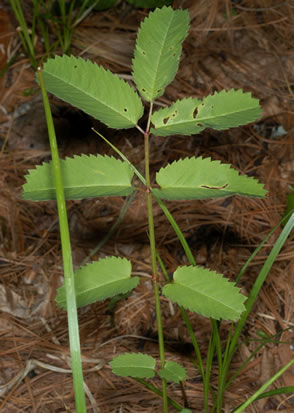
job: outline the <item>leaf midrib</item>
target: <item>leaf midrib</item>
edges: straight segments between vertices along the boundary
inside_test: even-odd
[[[109,287],[113,286],[118,283],[120,283],[126,281],[133,280],[136,278],[129,275],[126,276],[121,276],[124,278],[121,278],[107,282],[108,283],[99,284],[99,285],[97,284],[96,283],[94,288],[83,289],[80,293],[77,289],[77,296],[81,296],[86,295],[90,292],[94,291],[103,287]],[[103,278],[102,275],[101,278]]]
[[[178,282],[177,281],[174,285],[175,288],[176,286],[188,290],[188,294],[191,294],[191,291],[194,295],[195,293],[197,294],[204,298],[212,300],[226,308],[236,313],[238,312],[233,308],[228,305],[226,305],[222,302],[214,298],[210,298],[212,297],[208,295],[203,294],[205,293],[200,293],[191,287],[182,284]]]
[[[158,61],[156,67],[156,73],[154,77],[153,85],[151,89],[152,89],[152,96],[157,95],[154,92],[156,88],[155,86],[157,77],[158,77],[158,68],[161,60],[162,54],[162,50],[164,49],[164,45],[166,41],[167,35],[169,31],[170,26],[174,16],[172,13],[171,18],[168,26],[168,30],[166,32],[163,43],[162,44],[158,58]],[[154,97],[153,98],[154,100]]]
[[[100,187],[105,188],[103,187],[112,188],[119,188],[132,187],[131,183],[129,184],[122,184],[118,185],[112,184],[92,184],[94,185],[86,184],[74,185],[68,186],[64,185],[64,190],[72,189],[85,188],[98,188]],[[43,188],[42,188],[34,190],[30,190],[26,189],[26,192],[46,192],[50,190],[56,189],[56,186],[54,185]]]
[[[252,107],[244,109],[238,111],[234,111],[228,112],[225,114],[212,116],[199,118],[198,117],[191,119],[187,118],[183,120],[176,121],[176,118],[173,118],[171,122],[168,120],[166,124],[163,123],[163,118],[159,121],[161,121],[160,125],[156,126],[155,125],[155,129],[164,129],[170,127],[181,125],[181,126],[185,124],[189,125],[193,123],[195,123],[195,127],[196,126],[202,127],[201,126],[197,124],[203,122],[205,123],[205,121],[218,118],[222,118],[228,116],[239,114],[243,112],[257,108],[257,107],[253,106]]]

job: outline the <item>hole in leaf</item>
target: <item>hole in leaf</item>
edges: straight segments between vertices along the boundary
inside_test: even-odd
[[[201,188],[207,189],[211,189],[218,190],[224,189],[229,186],[227,185],[229,184],[225,184],[221,186],[215,186],[205,185],[201,185]]]
[[[163,120],[164,125],[165,123],[166,125],[169,119],[169,117],[165,118]]]
[[[158,90],[157,88],[157,93],[160,93],[161,92],[161,88],[159,88]]]
[[[144,88],[142,88],[142,92],[146,92],[146,89]]]
[[[195,119],[198,113],[198,107],[196,107],[193,112],[193,118]]]
[[[74,65],[74,68],[77,68],[77,65]]]
[[[145,57],[146,53],[143,49],[142,54],[143,55],[144,55]]]
[[[205,126],[201,123],[196,124],[200,127],[204,127]]]
[[[177,116],[178,112],[176,109],[172,115],[173,118]]]
[[[126,112],[129,110],[126,108],[123,109],[125,113]]]

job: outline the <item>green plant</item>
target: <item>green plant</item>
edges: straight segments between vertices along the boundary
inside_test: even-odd
[[[18,33],[25,53],[29,59],[34,70],[38,68],[38,59],[36,55],[36,43],[40,33],[44,46],[46,58],[59,48],[65,53],[69,52],[75,27],[82,21],[99,2],[101,0],[83,0],[79,2],[75,0],[68,2],[64,0],[33,0],[32,14],[32,26],[29,27],[24,15],[22,6],[20,0],[9,0],[13,11],[19,25]],[[54,32],[55,39],[52,43],[51,38],[52,32]]]
[[[242,125],[257,119],[261,112],[259,102],[248,93],[233,90],[216,93],[201,100],[192,97],[179,100],[168,107],[153,112],[154,101],[164,93],[166,87],[173,79],[177,71],[183,42],[188,33],[189,17],[186,11],[164,7],[149,14],[142,24],[138,33],[133,63],[133,78],[138,91],[149,105],[148,119],[145,128],[137,123],[143,114],[143,104],[137,93],[126,82],[102,67],[80,58],[64,56],[48,60],[39,75],[44,101],[52,153],[52,162],[44,164],[29,172],[24,185],[24,199],[36,201],[57,199],[59,213],[64,266],[64,285],[59,288],[56,301],[61,308],[67,309],[77,411],[85,412],[83,391],[76,308],[131,291],[139,284],[139,277],[131,277],[131,262],[125,258],[108,257],[82,267],[73,274],[70,245],[65,210],[65,199],[77,199],[104,196],[128,196],[138,190],[131,184],[134,174],[139,178],[146,194],[152,274],[160,357],[160,368],[156,370],[156,360],[149,355],[138,353],[125,354],[115,357],[110,364],[114,373],[120,376],[130,376],[163,398],[163,411],[167,413],[169,403],[181,412],[189,412],[189,401],[185,398],[184,387],[186,372],[182,366],[165,358],[163,323],[161,315],[160,290],[169,299],[178,304],[195,350],[194,363],[202,377],[204,390],[204,412],[222,412],[224,393],[236,375],[229,377],[229,370],[232,359],[238,347],[238,341],[252,307],[273,263],[294,225],[294,215],[289,219],[262,268],[247,299],[240,292],[238,287],[220,274],[197,265],[182,232],[162,200],[195,200],[236,195],[243,196],[264,197],[266,193],[262,185],[256,179],[242,176],[228,165],[200,157],[181,159],[160,169],[156,175],[157,189],[152,185],[150,177],[149,154],[149,138],[151,133],[156,136],[187,135],[196,134],[208,127],[221,130]],[[122,129],[136,127],[144,137],[145,171],[144,177],[113,144],[97,132],[118,154],[122,160],[107,156],[78,156],[59,161],[52,119],[44,84],[47,90],[98,119],[111,128]],[[158,202],[181,242],[190,264],[177,268],[171,281],[156,246],[152,207],[152,198]],[[197,339],[188,317],[187,309],[210,318],[212,332],[207,351],[206,364],[202,359]],[[184,397],[184,407],[167,396],[167,381],[181,384]],[[219,378],[217,392],[212,387],[210,381],[213,356],[217,357]],[[220,341],[221,320],[233,321],[224,349]],[[272,377],[249,401],[268,396],[264,391],[276,377]],[[159,390],[147,380],[159,374],[163,387]],[[238,282],[251,261],[262,246],[261,244],[245,265],[237,278]],[[158,265],[166,281],[163,287],[159,275]],[[241,412],[247,406],[247,402],[235,410]],[[293,364],[293,359],[284,369]]]
[[[24,51],[35,71],[39,64],[36,52],[36,43],[38,39],[38,35],[40,35],[44,46],[45,54],[42,59],[52,55],[59,47],[63,53],[69,53],[75,28],[92,10],[103,10],[108,9],[114,6],[117,0],[75,0],[71,1],[61,0],[33,0],[32,14],[32,25],[29,27],[24,15],[22,6],[20,0],[9,0],[13,11],[19,25],[18,32]],[[147,8],[153,8],[171,4],[172,0],[126,0],[131,4],[138,7]],[[50,40],[54,32],[54,41]]]

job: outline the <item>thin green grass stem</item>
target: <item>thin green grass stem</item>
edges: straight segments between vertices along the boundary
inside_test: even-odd
[[[240,413],[242,412],[253,402],[276,380],[292,365],[294,364],[294,359],[293,359],[289,362],[274,375],[263,385],[261,386],[259,390],[254,393],[249,399],[238,408],[233,411],[235,413]]]
[[[226,344],[223,359],[223,365],[226,365],[229,353],[229,350],[231,341],[233,334],[234,325],[232,324],[231,324],[228,336],[226,342]]]
[[[227,353],[226,362],[223,367],[222,376],[222,381],[221,379],[222,386],[219,390],[221,393],[221,397],[223,398],[225,387],[226,389],[227,378],[230,364],[235,353],[237,349],[239,339],[243,328],[246,322],[254,304],[261,288],[276,258],[287,239],[292,230],[294,226],[294,214],[292,214],[273,247],[260,272],[252,288],[248,298],[245,304],[246,310],[245,310],[237,324]]]
[[[218,389],[222,387],[223,383],[222,382],[223,356],[222,358],[222,348],[219,331],[220,325],[220,323],[213,319],[211,319],[211,323],[213,327],[214,344],[218,362]],[[222,407],[222,401],[221,394],[218,390],[217,395],[217,413],[221,413]]]
[[[56,191],[57,204],[59,221],[64,271],[64,281],[66,293],[67,310],[70,348],[76,409],[78,413],[86,413],[86,404],[83,383],[83,377],[81,357],[78,320],[74,282],[74,277],[68,224],[61,170],[56,139],[54,126],[48,98],[45,88],[42,73],[38,68],[38,73],[42,94],[49,136]]]
[[[46,56],[49,56],[51,50],[56,50],[54,49],[58,47],[58,41],[56,44],[50,45],[50,41],[49,28],[48,22],[44,17],[44,12],[42,15],[40,9],[40,4],[39,0],[34,0],[34,7],[37,11],[36,16],[36,24],[38,24],[41,34],[46,54]],[[45,9],[45,15],[50,13],[47,6],[44,3],[42,4]]]
[[[161,316],[160,301],[159,286],[157,282],[153,282],[153,288],[155,300],[156,318],[157,322],[158,334],[159,347],[160,355],[160,363],[162,368],[164,368],[165,364],[165,354],[163,334],[162,320]],[[162,383],[163,411],[164,413],[168,413],[168,407],[167,388],[167,384],[166,379],[163,378],[161,379]]]
[[[209,395],[210,381],[212,365],[213,357],[214,357],[215,345],[214,334],[211,334],[208,347],[206,364],[205,373],[205,378],[203,383],[204,389],[204,413],[208,413],[209,409]]]
[[[260,272],[250,292],[248,299],[245,304],[246,310],[241,316],[240,320],[237,324],[236,329],[234,335],[232,339],[230,353],[234,352],[236,346],[242,330],[252,308],[258,295],[261,288],[275,260],[287,239],[294,226],[294,214],[292,214],[290,218],[273,247]]]
[[[187,313],[183,307],[179,306],[181,313],[181,314],[186,325],[187,330],[190,336],[195,353],[198,362],[197,365],[203,381],[204,381],[205,375],[205,370],[204,370],[202,358],[197,340],[192,326],[188,317]]]
[[[34,41],[34,35],[33,31],[31,36],[27,25],[25,19],[22,9],[21,4],[19,0],[10,0],[10,4],[19,24],[20,28],[19,36],[21,40],[24,49],[29,58],[34,69],[35,71],[37,68],[38,64],[35,56]]]
[[[272,235],[280,226],[284,218],[268,233],[268,234],[258,246],[251,255],[243,266],[238,275],[235,281],[237,283],[238,283],[243,275],[246,271],[248,267],[255,257],[259,252],[264,245]]]
[[[100,0],[93,2],[90,7],[86,8],[90,0],[84,0],[79,6],[76,0],[68,2],[64,0],[58,0],[57,2],[60,14],[60,17],[55,16],[52,11],[52,1],[48,2],[41,0],[33,0],[33,9],[32,26],[29,30],[23,12],[20,0],[9,0],[13,11],[20,27],[19,34],[20,39],[25,52],[34,70],[37,70],[38,64],[35,51],[35,42],[37,38],[37,28],[39,28],[47,56],[60,46],[64,54],[69,52],[75,27],[84,19],[99,2]],[[54,28],[54,33],[58,40],[50,44],[49,28],[48,19]],[[40,5],[46,11],[43,13],[41,12]]]
[[[146,180],[143,176],[128,159],[121,151],[106,138],[96,130],[93,128],[92,127],[93,132],[97,134],[100,137],[117,153],[131,168],[142,183],[146,186]]]
[[[88,263],[93,256],[105,245],[115,232],[116,231],[128,210],[136,195],[136,192],[133,192],[127,199],[121,209],[120,213],[118,217],[109,230],[103,239],[97,244],[95,248],[90,251],[89,255],[85,258],[81,264],[81,267]]]
[[[225,385],[225,389],[223,390],[226,390],[235,379],[241,372],[249,363],[262,348],[267,342],[268,341],[263,341],[250,355],[246,360],[234,373],[226,383]]]
[[[185,238],[178,225],[174,219],[172,215],[161,199],[153,194],[154,197],[162,210],[170,223],[176,234],[184,250],[190,264],[194,266],[196,265],[196,262],[194,258],[190,248]]]
[[[39,11],[39,5],[37,0],[33,0],[33,12],[32,29],[31,28],[32,33],[31,37],[33,40],[33,44],[36,37],[36,31],[37,21],[39,17],[40,12]]]
[[[286,386],[284,387],[278,388],[265,392],[262,393],[258,395],[255,400],[257,400],[268,397],[273,397],[277,395],[286,394],[292,394],[293,396],[294,390],[294,386]]]
[[[80,5],[76,14],[74,17],[72,24],[72,26],[73,28],[77,26],[92,10],[98,3],[99,5],[100,0],[93,1],[87,9],[85,8],[88,6],[89,0],[84,0],[82,4]]]
[[[223,378],[220,383],[221,387],[219,389],[219,394],[222,394],[224,397],[224,392],[250,361],[251,359],[256,353],[255,350],[252,354],[233,375],[224,386],[224,375],[228,375],[228,370],[232,359],[230,355],[231,342],[233,335],[234,337],[233,331],[234,327],[233,324],[230,328],[229,334],[226,343],[225,351],[223,359],[223,364],[225,367],[223,374]],[[267,235],[254,251],[243,266],[238,275],[235,282],[238,283],[253,260],[264,245],[272,235],[280,226],[284,218],[267,234]],[[286,217],[287,219],[291,214],[290,212]],[[265,344],[263,343],[261,347]],[[257,352],[260,347],[258,347]]]
[[[163,394],[159,389],[143,379],[137,378],[135,378],[135,380],[143,385],[148,389],[160,396],[163,397]],[[167,398],[169,404],[174,407],[180,412],[183,410],[183,407],[175,401],[169,397]]]
[[[171,278],[169,276],[163,261],[162,260],[158,252],[157,252],[156,256],[162,272],[167,282],[170,282],[171,280]]]
[[[223,363],[222,354],[222,349],[219,331],[220,326],[220,322],[214,319],[211,319],[211,322],[213,327],[213,331],[215,342],[216,351],[218,362],[219,368],[219,372],[221,372]]]

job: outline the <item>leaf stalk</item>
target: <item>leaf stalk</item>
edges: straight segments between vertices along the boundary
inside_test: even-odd
[[[151,255],[152,269],[152,275],[153,289],[155,301],[156,318],[157,322],[160,359],[161,367],[164,368],[165,364],[165,355],[164,342],[162,321],[160,304],[159,283],[159,279],[157,265],[156,247],[154,225],[153,215],[152,198],[150,179],[149,152],[149,138],[148,125],[147,130],[144,134],[145,167],[146,191],[146,199],[148,218],[149,238]],[[164,413],[168,413],[168,409],[167,386],[166,379],[162,378],[163,409]],[[149,111],[149,119],[151,113]]]

